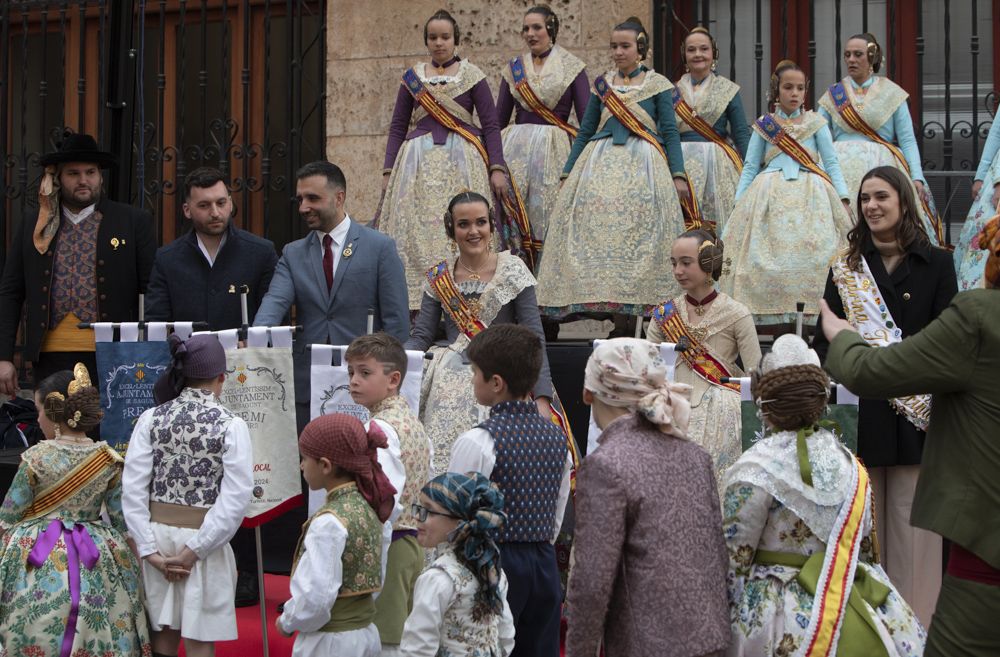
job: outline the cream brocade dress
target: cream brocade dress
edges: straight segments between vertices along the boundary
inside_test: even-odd
[[[677,359],[674,381],[692,385],[691,414],[688,433],[691,440],[700,445],[712,456],[715,474],[721,498],[725,473],[737,460],[742,452],[741,399],[739,393],[711,384],[693,371],[681,357]],[[760,346],[752,317],[747,307],[721,292],[695,325],[688,320],[688,306],[684,294],[672,300],[678,314],[694,335],[735,376],[742,376],[744,372],[734,365],[740,356],[747,371],[756,368],[761,358]],[[647,338],[654,343],[664,342],[664,335],[655,320],[649,327]]]
[[[544,239],[550,215],[555,205],[560,189],[560,177],[572,145],[572,138],[561,128],[551,125],[526,123],[509,125],[501,130],[504,156],[508,169],[524,200],[534,238]],[[555,108],[563,95],[586,65],[581,60],[560,46],[554,45],[540,73],[535,71],[530,52],[522,55],[527,81],[541,102],[550,109]],[[501,73],[515,101],[528,108],[515,85],[509,66],[504,66]]]

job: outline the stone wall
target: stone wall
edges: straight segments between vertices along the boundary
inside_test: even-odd
[[[458,53],[486,71],[495,94],[498,88],[501,68],[509,58],[526,50],[519,33],[524,10],[538,3],[522,0],[463,0],[459,2],[439,0],[328,0],[327,51],[326,151],[328,159],[343,167],[348,181],[348,210],[355,219],[366,222],[373,216],[380,195],[387,131],[401,75],[406,68],[428,57],[423,42],[423,24],[438,9],[444,7],[456,17],[462,34]],[[639,17],[652,34],[651,0],[553,0],[549,3],[561,20],[558,43],[586,61],[590,77],[611,67],[608,45],[611,27],[632,15]]]

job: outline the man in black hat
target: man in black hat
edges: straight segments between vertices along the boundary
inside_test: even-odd
[[[12,362],[16,335],[23,308],[26,318],[23,359],[32,362],[36,382],[56,371],[72,368],[75,362],[84,362],[91,371],[96,371],[94,333],[76,328],[79,322],[117,322],[138,320],[138,295],[145,290],[156,250],[152,219],[148,212],[102,198],[102,170],[114,165],[113,155],[100,150],[92,135],[66,133],[57,151],[41,157],[40,164],[46,168],[39,190],[39,209],[16,228],[0,282],[0,393],[12,395],[17,391],[18,374]]]

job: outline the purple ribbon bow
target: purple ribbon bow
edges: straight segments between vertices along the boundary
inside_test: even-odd
[[[80,596],[80,563],[89,570],[94,568],[100,556],[99,551],[84,525],[75,522],[72,529],[65,529],[65,541],[68,563],[69,586],[71,605],[61,648],[60,657],[69,657],[75,636],[78,617]],[[43,565],[54,548],[60,537],[64,535],[64,525],[59,518],[52,520],[48,526],[38,537],[28,557],[28,563],[37,568]]]

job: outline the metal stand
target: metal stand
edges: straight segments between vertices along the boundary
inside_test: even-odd
[[[269,657],[269,651],[268,626],[265,591],[261,531],[259,525],[254,528],[257,562],[257,573],[259,588],[259,602],[261,617],[261,627],[263,642],[263,657]]]

